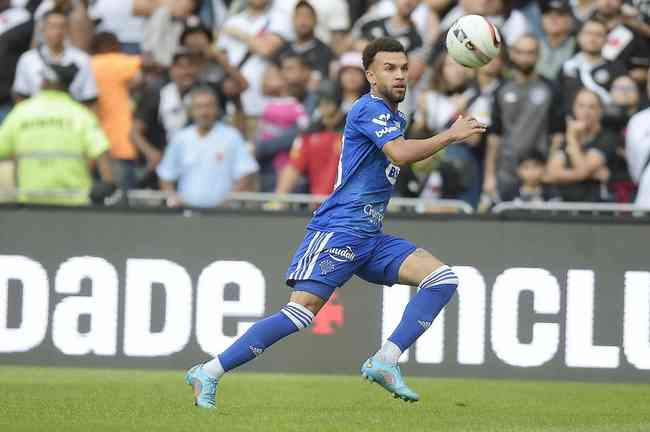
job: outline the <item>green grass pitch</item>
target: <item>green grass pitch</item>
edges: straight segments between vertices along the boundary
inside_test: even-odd
[[[442,432],[448,431],[605,432],[650,431],[650,386],[641,384],[604,384],[491,380],[409,378],[408,382],[420,393],[421,401],[412,405],[395,400],[377,386],[354,376],[323,376],[252,374],[231,374],[220,383],[218,411],[197,410],[193,405],[191,388],[183,383],[184,372],[178,371],[107,370],[15,367],[0,367],[0,432],[25,431],[150,431],[154,432],[183,431],[197,432],[204,431],[387,431],[404,432],[419,431]]]

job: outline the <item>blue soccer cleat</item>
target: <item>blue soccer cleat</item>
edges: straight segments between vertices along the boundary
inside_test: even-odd
[[[185,382],[193,387],[195,399],[195,405],[202,408],[212,409],[216,409],[216,393],[218,384],[218,380],[204,372],[202,368],[203,364],[199,364],[191,368],[186,374]]]
[[[371,357],[362,365],[361,372],[362,376],[369,381],[377,383],[394,396],[408,402],[415,402],[419,400],[419,396],[404,383],[399,365],[395,365],[383,362]]]

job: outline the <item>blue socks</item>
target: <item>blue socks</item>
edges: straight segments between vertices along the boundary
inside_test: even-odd
[[[257,322],[244,334],[214,360],[205,365],[208,372],[212,372],[216,377],[249,361],[260,355],[267,348],[279,340],[309,326],[313,320],[314,316],[310,310],[299,304],[291,302],[284,306],[281,311]],[[215,373],[219,368],[211,368],[213,362],[218,362],[222,373]]]
[[[395,364],[400,354],[411,346],[430,326],[435,318],[452,297],[458,285],[458,279],[455,273],[447,266],[443,266],[438,269],[423,279],[419,286],[419,291],[407,304],[400,323],[388,339],[392,344],[385,345],[386,349],[382,348],[378,354],[386,354],[385,360]],[[399,347],[400,353],[395,356],[395,346]]]

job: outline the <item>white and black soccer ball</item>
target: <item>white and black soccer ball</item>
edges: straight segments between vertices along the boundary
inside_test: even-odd
[[[501,36],[497,28],[484,17],[479,15],[465,15],[459,19],[452,25],[447,34],[446,41],[446,47],[449,54],[455,61],[464,66],[471,68],[478,68],[487,64],[500,53],[502,42]]]

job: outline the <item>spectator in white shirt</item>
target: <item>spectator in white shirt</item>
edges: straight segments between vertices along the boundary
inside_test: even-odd
[[[268,7],[270,0],[249,0],[247,7],[242,13],[233,16],[226,20],[219,39],[218,47],[226,51],[230,64],[237,66],[249,83],[249,87],[242,95],[242,102],[244,111],[247,116],[255,118],[261,115],[265,100],[262,93],[262,79],[267,65],[267,61],[283,43],[283,37],[276,34],[291,28],[287,27],[282,29],[285,20],[271,14]],[[253,131],[249,131],[251,136]]]
[[[82,51],[66,43],[66,38],[68,34],[68,19],[64,14],[57,11],[53,11],[45,14],[43,18],[43,35],[46,43],[23,54],[19,60],[16,71],[16,76],[13,87],[13,91],[17,101],[33,96],[41,89],[42,81],[42,71],[46,62],[63,66],[76,65],[79,71],[70,88],[70,92],[74,99],[93,107],[98,97],[97,85],[91,68],[89,55]]]

